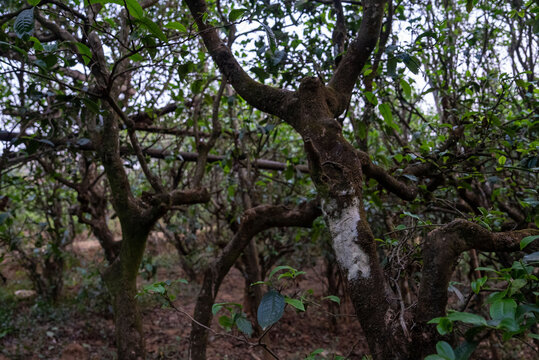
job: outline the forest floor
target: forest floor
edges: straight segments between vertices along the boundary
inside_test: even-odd
[[[68,262],[62,299],[56,305],[40,302],[34,298],[18,299],[13,295],[16,290],[31,289],[31,284],[24,272],[11,258],[0,264],[0,271],[9,280],[0,290],[0,359],[52,359],[71,360],[116,359],[113,320],[108,297],[99,275],[105,266],[97,240],[84,240],[73,243]],[[341,295],[341,304],[329,311],[329,301],[321,302],[315,306],[309,306],[306,312],[298,312],[290,306],[286,308],[284,316],[266,335],[268,345],[280,359],[334,359],[338,355],[353,359],[368,359],[367,346],[349,300]],[[138,299],[142,310],[148,359],[186,359],[191,323],[187,315],[164,306],[164,302],[155,295],[145,294]],[[212,328],[215,332],[209,335],[208,359],[266,360],[270,358],[261,347],[254,347],[224,334],[241,335],[235,330],[227,333],[218,323],[217,318],[227,313],[223,312],[214,317]],[[153,262],[157,269],[156,277],[148,281],[141,280],[141,286],[155,282],[184,278],[175,250],[170,244],[149,243],[148,252],[155,255]],[[484,346],[474,354],[473,359],[532,359],[519,342]],[[244,279],[238,269],[232,269],[220,289],[217,302],[229,302],[242,303],[244,288]],[[303,290],[312,289],[314,297],[320,299],[328,293],[322,265],[318,262],[314,267],[300,269],[307,272],[301,278],[298,288]],[[176,283],[173,287],[177,296],[174,305],[189,315],[193,313],[198,287],[195,281],[187,284]],[[310,353],[322,348],[322,353],[309,358]]]
[[[35,298],[17,299],[13,294],[16,290],[31,289],[31,285],[24,272],[14,261],[4,261],[1,266],[2,274],[8,278],[8,282],[0,291],[0,359],[60,359],[64,360],[115,359],[113,316],[99,273],[104,267],[98,242],[93,240],[74,242],[65,277],[64,295],[57,305],[38,302]],[[360,327],[355,318],[350,302],[343,299],[342,304],[336,308],[338,316],[328,313],[328,301],[307,308],[307,312],[298,312],[290,306],[286,308],[284,316],[268,333],[266,342],[280,359],[304,359],[317,349],[325,349],[316,359],[332,359],[337,355],[346,356],[351,359],[359,359],[366,353],[366,344]],[[186,359],[191,323],[187,316],[168,307],[164,307],[157,295],[147,295],[140,296],[148,359]],[[222,334],[242,335],[235,330],[229,333],[218,324],[217,317],[228,314],[223,310],[214,317],[212,328],[216,333],[209,334],[208,359],[269,359],[262,349]],[[166,244],[150,244],[148,251],[159,254],[153,259],[157,269],[156,277],[148,281],[142,279],[140,285],[161,281],[185,278],[177,259],[177,255],[173,247]],[[244,288],[244,279],[239,271],[233,267],[222,285],[216,302],[227,302],[242,303]],[[308,268],[299,283],[299,289],[313,289],[314,299],[324,297],[325,286],[322,266]],[[197,283],[179,284],[175,287],[177,298],[174,303],[176,307],[189,314],[193,313],[198,287]],[[257,339],[247,339],[253,343]]]

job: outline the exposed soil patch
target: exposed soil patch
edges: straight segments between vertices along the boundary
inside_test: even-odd
[[[36,303],[34,299],[10,301],[12,322],[16,327],[0,339],[0,353],[10,359],[115,359],[114,332],[112,315],[106,301],[106,294],[98,293],[105,290],[100,288],[98,274],[90,281],[76,273],[89,264],[102,262],[98,241],[83,239],[72,244],[75,266],[66,272],[65,296],[57,306]],[[325,358],[331,359],[335,355],[348,356],[352,359],[360,359],[366,352],[366,345],[362,337],[360,327],[352,313],[351,305],[343,299],[336,322],[332,322],[332,316],[328,311],[327,301],[308,307],[306,313],[300,313],[288,306],[283,317],[268,333],[266,342],[281,359],[303,359],[316,349],[323,348]],[[149,359],[186,359],[191,322],[188,317],[169,308],[162,308],[160,300],[146,294],[140,300],[142,310],[147,349]],[[266,359],[267,355],[261,347],[253,347],[244,342],[225,336],[227,332],[217,323],[218,316],[227,314],[223,311],[215,317],[212,327],[216,333],[209,334],[208,359]],[[221,287],[217,301],[243,303],[244,280],[238,269],[232,269]],[[194,309],[198,284],[179,285],[175,305],[191,315]],[[299,289],[313,289],[314,298],[320,299],[324,293],[324,283],[320,276],[322,268],[304,269],[308,272],[299,283]],[[159,267],[155,279],[149,282],[186,277],[178,265],[173,264],[166,267]],[[149,245],[149,250],[152,254],[174,252],[167,244],[157,241]],[[8,275],[21,277],[21,271],[10,262]],[[233,330],[230,334],[241,336],[237,331]],[[255,343],[257,339],[244,339]],[[141,285],[148,282],[141,279]]]
[[[0,359],[103,360],[116,358],[113,319],[106,292],[99,278],[99,270],[105,266],[98,241],[83,239],[74,243],[72,247],[73,256],[65,277],[64,298],[56,305],[44,304],[34,297],[26,298],[16,298],[14,292],[31,284],[12,258],[0,265],[0,271],[9,278],[1,293],[0,324],[0,349]],[[318,262],[316,266],[306,269],[295,291],[313,290],[313,299],[317,299],[317,304],[307,305],[307,312],[298,312],[288,305],[283,318],[268,332],[266,343],[281,360],[305,359],[315,349],[325,349],[316,359],[334,359],[335,355],[346,356],[350,359],[362,359],[363,355],[368,354],[367,346],[349,300],[341,294],[341,305],[331,310],[338,314],[330,313],[330,301],[319,301],[325,294],[326,284],[322,265]],[[151,295],[143,295],[139,302],[142,309],[148,359],[187,359],[191,322],[187,315],[162,307],[164,302]],[[242,335],[235,330],[228,333],[220,326],[217,319],[227,313],[223,311],[214,316],[212,328],[215,332],[209,335],[208,359],[228,359],[263,360],[270,359],[262,348],[248,345],[247,341],[256,343],[256,339],[236,340],[224,334]],[[186,277],[179,265],[174,248],[165,242],[155,239],[148,245],[148,253],[162,261],[153,280],[147,281],[140,278],[140,286],[156,281],[172,280]],[[507,343],[483,344],[474,355],[473,359],[496,359],[492,356],[496,351],[506,359],[534,359],[528,348],[515,340]],[[232,269],[221,286],[217,301],[243,303],[244,279],[238,269]],[[177,284],[175,306],[189,314],[193,314],[198,288],[197,283]]]

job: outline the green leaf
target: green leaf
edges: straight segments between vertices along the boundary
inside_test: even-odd
[[[437,34],[433,31],[431,30],[427,30],[418,36],[414,42],[415,43],[417,43],[422,39],[426,37],[430,37],[434,39],[435,40],[439,39],[438,38]]]
[[[43,44],[43,50],[46,52],[55,52],[58,48],[58,44],[55,42],[51,43]]]
[[[516,80],[515,78],[515,82],[518,87],[525,88],[527,87],[527,83],[521,79],[517,78]]]
[[[399,55],[409,70],[413,73],[417,75],[419,72],[420,62],[418,58],[414,56],[412,56],[406,53]]]
[[[37,51],[42,51],[44,50],[43,46],[39,40],[39,39],[36,38],[32,36],[29,39],[30,41],[34,43],[33,48]]]
[[[508,318],[503,318],[498,325],[497,328],[504,329],[511,332],[517,332],[521,329],[519,325],[514,318],[506,317]]]
[[[232,310],[234,306],[235,307],[242,309],[242,305],[238,303],[229,302],[226,302],[222,303],[216,303],[212,305],[212,314],[214,315],[218,312],[224,307],[225,307],[230,310]]]
[[[98,114],[100,113],[100,105],[92,100],[87,98],[83,98],[82,100],[86,106],[86,108],[93,112],[93,113]]]
[[[0,214],[0,225],[1,225],[9,218],[10,214],[9,212],[3,212],[1,213]]]
[[[45,139],[37,139],[36,141],[40,142],[41,143],[45,144],[52,147],[55,147],[55,145],[52,141]]]
[[[509,295],[515,294],[517,292],[523,287],[527,284],[527,280],[522,278],[517,278],[519,279],[516,279],[511,283]]]
[[[378,101],[375,95],[371,92],[365,92],[364,94],[367,100],[368,101],[373,105],[375,106],[378,105]]]
[[[165,287],[164,287],[162,282],[159,282],[155,283],[145,286],[144,289],[145,292],[152,292],[162,294],[164,294],[166,291]]]
[[[248,336],[251,337],[251,336],[253,332],[253,328],[251,322],[246,318],[247,317],[243,314],[236,317],[235,322],[239,330]]]
[[[134,18],[138,20],[141,20],[144,16],[144,11],[140,4],[135,0],[122,0],[124,1],[128,11],[130,15]]]
[[[221,326],[227,329],[231,328],[233,325],[234,324],[232,318],[228,316],[224,315],[220,317],[219,317],[218,321]]]
[[[478,267],[474,269],[477,271],[483,271],[499,273],[500,272],[495,269],[487,267]]]
[[[473,9],[474,3],[474,1],[472,0],[467,0],[466,5],[466,9],[469,14]]]
[[[538,239],[539,239],[539,235],[531,235],[533,236],[528,236],[522,239],[520,243],[520,250],[524,249],[527,246],[532,242]]]
[[[12,44],[6,42],[0,41],[0,45],[2,45],[13,49],[20,53],[22,56],[26,58],[27,54],[28,55],[27,51],[23,50],[23,49]]]
[[[446,359],[445,358],[435,354],[433,355],[429,355],[423,360],[448,360]]]
[[[287,54],[286,52],[281,50],[276,50],[278,51],[275,51],[273,56],[272,57],[272,63],[274,66],[277,65],[284,60]]]
[[[448,314],[447,318],[453,321],[460,321],[462,322],[480,326],[486,326],[487,324],[486,320],[481,316],[476,314],[469,313],[463,312],[452,312]]]
[[[277,44],[276,37],[270,26],[264,23],[260,22],[266,33],[268,39],[268,43],[270,47],[271,51],[275,51],[277,47]]]
[[[485,303],[490,304],[494,303],[495,302],[507,296],[508,291],[507,289],[501,292],[494,292],[489,295],[485,301]]]
[[[304,359],[307,360],[313,360],[317,357],[315,356],[318,355],[324,352],[324,350],[323,348],[319,348],[311,352],[307,358]]]
[[[449,319],[444,317],[443,319],[442,317],[436,327],[439,334],[442,335],[450,334],[453,329],[453,324]]]
[[[87,138],[81,138],[76,141],[77,146],[85,146],[91,144],[91,140]]]
[[[129,59],[136,62],[140,62],[144,60],[144,57],[138,53],[136,53],[134,54],[130,56],[129,55]]]
[[[212,314],[215,315],[217,314],[224,305],[221,303],[216,303],[212,305]]]
[[[297,299],[289,298],[290,297],[285,297],[285,302],[288,304],[301,311],[305,311],[305,308],[303,302]]]
[[[148,30],[150,33],[160,40],[164,42],[167,42],[168,40],[166,36],[158,25],[150,19],[146,17],[142,17],[144,18],[139,19],[139,22],[143,24]]]
[[[241,9],[234,9],[230,11],[228,18],[230,22],[234,22],[238,19],[244,15],[244,13],[248,11],[248,10],[244,8],[239,8]]]
[[[522,260],[526,263],[539,262],[539,252],[534,252],[530,254],[524,256]]]
[[[402,89],[404,94],[407,98],[411,98],[411,87],[407,81],[403,79],[400,80],[400,85]]]
[[[397,65],[397,58],[394,56],[392,56],[388,59],[387,64],[387,71],[388,75],[393,77],[397,76],[397,71],[396,73]]]
[[[486,282],[488,278],[489,277],[485,276],[473,281],[472,281],[471,285],[472,291],[476,294],[478,294],[480,291],[482,287]]]
[[[384,119],[384,122],[389,126],[396,130],[398,130],[398,129],[397,125],[393,122],[393,118],[390,106],[388,104],[384,103],[378,106],[378,108],[381,114]]]
[[[14,24],[14,29],[17,36],[22,39],[26,39],[33,34],[34,30],[34,8],[30,8],[22,11],[17,17]]]
[[[516,302],[512,299],[504,298],[505,299],[500,299],[492,303],[490,307],[490,315],[492,319],[499,320],[506,318],[512,318],[514,319],[517,306]]]
[[[498,159],[498,163],[503,166],[506,162],[507,158],[506,157],[502,155],[502,157],[501,155]]]
[[[174,21],[170,22],[165,25],[165,28],[175,30],[182,32],[187,32],[187,31],[186,27],[182,24],[178,22]]]
[[[456,359],[461,360],[468,360],[475,350],[479,343],[475,342],[471,341],[471,342],[465,340],[455,349],[455,353]]]
[[[327,296],[321,299],[326,300],[326,299],[337,303],[340,305],[341,300],[340,299],[338,296],[332,295],[328,295],[330,296]]]
[[[92,58],[92,53],[89,47],[84,44],[78,42],[74,45],[76,45],[79,52],[82,57],[85,64],[86,65],[88,65],[90,62]]]
[[[289,266],[285,265],[282,266],[278,266],[273,269],[270,273],[268,279],[271,279],[278,271],[285,270],[289,270],[293,272],[294,272],[297,270]]]
[[[278,321],[282,316],[284,311],[285,305],[285,299],[283,295],[274,290],[269,290],[263,297],[257,311],[257,319],[260,326],[264,329],[272,325]]]
[[[414,175],[410,174],[403,174],[402,176],[412,181],[417,182],[420,180]],[[396,124],[393,125],[395,125],[394,128],[396,128]]]
[[[28,0],[26,1],[30,4],[29,5],[33,6],[37,6],[40,2],[40,0]]]
[[[298,271],[296,272],[288,272],[281,274],[278,276],[278,280],[282,279],[283,278],[291,278],[293,279],[300,275],[302,275],[306,273],[303,271]]]
[[[453,360],[455,360],[455,354],[452,348],[448,343],[444,341],[441,341],[436,344],[437,353],[446,359]]]

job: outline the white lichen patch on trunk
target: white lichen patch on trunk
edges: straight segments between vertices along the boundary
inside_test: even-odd
[[[358,198],[354,197],[352,201],[344,208],[338,208],[337,203],[334,199],[322,202],[322,208],[332,236],[334,249],[340,266],[348,272],[348,280],[350,281],[359,277],[366,278],[370,276],[369,256],[362,250],[357,241],[358,234],[357,225],[361,219],[359,210],[360,202]]]

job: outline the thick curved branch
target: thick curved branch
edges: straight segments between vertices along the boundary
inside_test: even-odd
[[[460,219],[452,222],[429,233],[422,249],[424,262],[417,309],[416,319],[424,323],[438,316],[444,316],[448,298],[447,291],[449,282],[458,258],[461,253],[473,249],[482,251],[505,252],[520,251],[520,241],[525,237],[539,233],[537,229],[531,229],[494,233],[474,223]],[[525,249],[526,252],[539,251],[539,242],[531,242]]]
[[[361,24],[358,35],[350,44],[338,67],[328,85],[342,95],[345,104],[351,96],[352,91],[364,65],[377,44],[380,33],[386,0],[365,0],[363,3],[364,10]]]
[[[40,24],[45,28],[49,30],[59,38],[69,43],[70,48],[76,53],[79,53],[77,48],[75,44],[79,41],[73,34],[62,28],[55,23],[48,20],[41,16],[40,11],[35,11],[35,17]]]
[[[191,359],[205,359],[205,352],[209,327],[213,316],[211,310],[221,284],[225,276],[254,236],[259,233],[272,227],[280,227],[293,226],[310,227],[315,219],[322,214],[317,201],[302,204],[295,208],[291,208],[281,205],[262,205],[246,210],[241,219],[240,225],[234,237],[223,250],[221,254],[205,272],[202,286],[197,298],[194,314],[195,320],[191,332]]]
[[[196,188],[198,189],[180,190],[176,190],[166,193],[159,193],[151,196],[149,200],[152,206],[146,210],[146,211],[142,216],[142,218],[150,219],[151,222],[157,221],[161,217],[173,206],[195,204],[208,202],[210,199],[210,193],[204,188]]]
[[[294,209],[283,205],[262,205],[246,210],[242,216],[240,225],[236,234],[232,240],[223,250],[222,254],[215,264],[214,270],[219,277],[222,273],[223,278],[234,263],[250,240],[257,234],[273,227],[289,227],[293,226],[310,227],[313,221],[322,214],[317,200],[302,204]]]
[[[342,4],[342,0],[333,0],[333,6],[335,11],[336,17],[336,23],[332,35],[332,39],[334,50],[334,55],[336,66],[338,66],[341,58],[345,50],[346,34],[347,31],[344,17],[344,13]]]
[[[227,78],[239,95],[243,98],[251,105],[266,113],[272,114],[284,119],[291,117],[292,110],[291,106],[294,102],[294,93],[290,91],[275,88],[259,83],[250,77],[236,60],[229,47],[224,44],[220,38],[215,28],[207,24],[204,20],[204,14],[208,12],[205,0],[184,0],[195,20],[204,43],[213,59],[221,71]]]
[[[363,171],[366,176],[374,179],[387,190],[404,200],[410,201],[414,200],[418,193],[418,188],[410,186],[398,180],[392,176],[384,169],[372,163],[368,154],[358,150],[358,155],[361,161]]]

